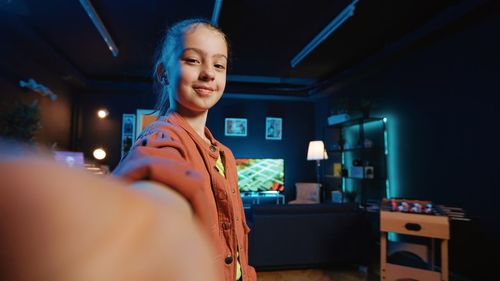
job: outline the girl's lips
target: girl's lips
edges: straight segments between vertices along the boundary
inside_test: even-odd
[[[207,96],[213,93],[215,91],[211,88],[207,87],[193,87],[193,88],[198,94],[203,96]]]

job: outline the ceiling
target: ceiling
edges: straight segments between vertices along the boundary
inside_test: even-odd
[[[223,1],[203,0],[89,0],[92,4],[118,48],[120,54],[114,57],[79,1],[59,0],[44,1],[36,0],[0,0],[0,73],[5,80],[16,81],[32,77],[42,82],[47,73],[74,87],[91,88],[104,83],[111,84],[129,83],[147,84],[151,82],[152,57],[157,43],[168,25],[187,17],[204,17],[210,19],[218,14],[218,24],[228,35],[231,41],[232,55],[226,92],[236,94],[267,95],[294,97],[310,97],[341,79],[351,76],[364,67],[378,63],[427,38],[432,34],[462,19],[488,1],[456,0],[324,0],[293,1],[289,0],[229,0]],[[355,7],[354,14],[341,25],[293,68],[290,61],[318,34],[350,5]],[[221,4],[218,11],[217,3]]]

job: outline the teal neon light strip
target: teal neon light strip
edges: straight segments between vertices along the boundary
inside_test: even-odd
[[[390,184],[389,177],[389,160],[388,155],[389,153],[388,148],[388,144],[387,125],[387,118],[383,118],[384,126],[384,150],[386,157],[387,177],[385,184],[386,184],[386,196],[387,198],[391,198]]]
[[[346,192],[346,180],[343,176],[342,178],[342,191],[343,193]],[[342,169],[343,168],[345,168],[345,156],[343,151],[341,154]]]
[[[389,241],[393,241],[393,242],[397,241],[397,237],[395,232],[388,232],[388,239]]]
[[[390,184],[389,179],[386,179],[386,183],[385,181],[386,187],[386,196],[387,198],[391,198],[390,188]]]
[[[310,53],[321,43],[326,39],[340,26],[349,18],[354,15],[355,5],[359,0],[355,0],[349,5],[335,18],[308,44],[291,60],[291,67],[294,68],[298,64]]]
[[[384,136],[384,141],[385,155],[388,155],[388,145],[387,128],[387,118],[384,118],[383,121],[385,123]]]
[[[397,139],[398,135],[398,120],[396,116],[391,115],[389,118],[391,122],[388,122],[388,118],[385,118],[386,128],[386,132],[385,136],[386,140],[387,157],[387,177],[389,180],[388,191],[388,197],[393,198],[402,196],[399,183],[399,177],[400,173],[399,170],[398,147],[397,145],[398,143]]]

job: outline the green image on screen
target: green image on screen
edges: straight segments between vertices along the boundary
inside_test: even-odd
[[[238,183],[240,192],[250,192],[273,191],[283,191],[284,187],[284,159],[248,159],[236,159],[238,178]]]

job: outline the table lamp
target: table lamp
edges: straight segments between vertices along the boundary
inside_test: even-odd
[[[315,140],[309,142],[307,157],[307,160],[316,160],[317,165],[316,166],[316,171],[317,183],[320,184],[320,160],[324,160],[329,158],[326,151],[324,145],[323,141],[319,140]]]

